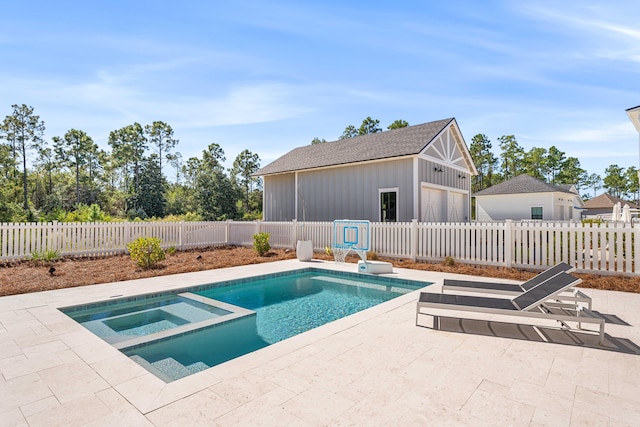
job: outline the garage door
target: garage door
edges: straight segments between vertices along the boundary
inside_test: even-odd
[[[465,213],[465,194],[452,192],[450,194],[450,203],[448,209],[448,222],[462,222],[467,221]]]
[[[444,217],[443,212],[445,191],[441,190],[423,187],[422,189],[421,206],[421,222],[440,222],[444,221]]]

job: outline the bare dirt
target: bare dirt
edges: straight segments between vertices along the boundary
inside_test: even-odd
[[[258,256],[251,248],[226,246],[179,252],[167,256],[157,268],[142,270],[135,265],[128,255],[93,258],[87,257],[63,258],[54,262],[28,261],[0,263],[0,296],[10,295],[121,281],[157,276],[276,261],[295,258],[295,252],[291,250],[272,250],[264,256]],[[515,269],[476,267],[458,263],[453,266],[416,262],[409,260],[396,260],[386,259],[397,267],[431,271],[437,271],[525,281],[537,272]],[[573,273],[583,280],[582,287],[640,293],[640,277],[608,276]],[[333,257],[323,253],[315,253],[314,258],[333,261]],[[358,259],[354,256],[347,256],[347,262],[355,263]]]

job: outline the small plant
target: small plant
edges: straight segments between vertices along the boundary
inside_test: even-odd
[[[161,246],[161,242],[160,238],[142,237],[133,241],[127,245],[131,259],[140,267],[147,269],[155,267],[157,263],[165,259],[165,253]]]
[[[331,248],[332,247],[326,246],[325,249],[325,253],[330,256],[333,256],[333,252]]]
[[[377,260],[378,258],[378,257],[377,253],[373,251],[369,251],[368,253],[367,251],[367,259],[370,260]]]
[[[447,256],[443,261],[442,265],[449,267],[455,267],[456,263],[453,257],[449,256]]]
[[[174,246],[170,246],[172,247],[167,248],[165,252],[166,252],[167,255],[174,255],[177,251],[177,250]]]
[[[271,248],[269,242],[270,234],[265,232],[261,232],[253,235],[253,239],[254,241],[253,246],[256,253],[260,256],[264,256]]]
[[[595,218],[588,218],[586,219],[582,219],[582,224],[603,224],[605,221],[601,219]]]
[[[59,252],[56,250],[50,250],[42,251],[34,250],[31,254],[32,260],[36,261],[51,262],[56,261],[59,257]]]

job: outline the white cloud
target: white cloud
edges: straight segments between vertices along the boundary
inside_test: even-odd
[[[620,2],[608,3],[606,8],[577,6],[561,2],[554,2],[553,5],[545,7],[538,4],[528,4],[519,9],[519,11],[559,32],[567,34],[576,39],[582,41],[579,52],[573,52],[579,56],[583,56],[589,53],[597,58],[615,59],[621,61],[640,62],[640,32],[637,27],[638,9],[638,2]]]

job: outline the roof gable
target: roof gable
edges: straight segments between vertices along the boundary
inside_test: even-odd
[[[559,192],[577,195],[577,194],[559,185],[550,184],[526,174],[522,174],[516,177],[475,193],[474,196],[513,194],[539,193],[552,192]]]
[[[420,154],[434,139],[442,134],[449,128],[453,129],[455,134],[460,135],[457,126],[449,126],[455,123],[455,119],[450,118],[418,125],[329,142],[299,147],[292,150],[256,172],[253,176],[260,176],[355,163]],[[475,167],[468,154],[469,164],[465,164],[466,168],[475,172]],[[460,150],[468,151],[459,135],[458,138],[463,146]],[[455,157],[457,163],[460,155]]]
[[[452,125],[447,127],[426,146],[422,153],[422,157],[426,158],[440,164],[444,164],[458,169],[465,170],[471,169],[473,174],[477,173],[470,154],[463,140],[457,127],[454,122]],[[471,164],[473,168],[468,167]]]

